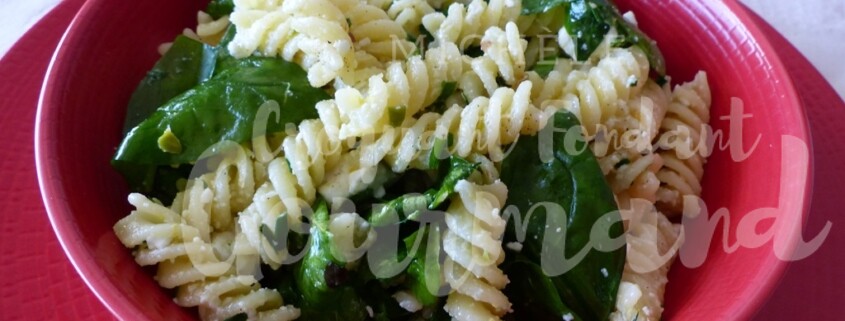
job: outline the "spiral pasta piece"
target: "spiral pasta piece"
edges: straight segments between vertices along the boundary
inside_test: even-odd
[[[235,2],[235,9],[229,19],[237,27],[237,34],[227,48],[233,56],[240,58],[257,53],[266,56],[282,56],[285,60],[295,62],[301,65],[307,70],[310,84],[316,88],[327,84],[339,75],[345,66],[354,64],[354,53],[353,42],[350,36],[346,17],[341,9],[331,1],[325,0],[250,1],[245,0]]]
[[[179,305],[185,307],[199,307],[199,313],[202,320],[225,320],[239,314],[245,314],[249,320],[293,320],[299,317],[301,311],[290,305],[284,305],[281,295],[275,290],[260,287],[259,282],[251,275],[227,275],[219,278],[193,283],[179,288],[174,301]]]
[[[660,186],[660,181],[657,177],[657,172],[663,167],[663,161],[659,154],[649,153],[645,155],[629,150],[620,150],[606,157],[599,159],[599,164],[605,172],[605,177],[615,195],[619,204],[625,204],[631,199],[643,199],[655,202],[657,192]]]
[[[235,258],[231,254],[231,247],[234,240],[233,214],[244,208],[254,189],[254,180],[251,163],[244,149],[236,145],[220,147],[223,152],[219,157],[204,158],[205,163],[216,162],[214,170],[188,181],[186,190],[177,194],[172,205],[167,207],[136,193],[130,194],[128,200],[136,209],[115,224],[114,229],[117,236],[126,247],[135,248],[135,260],[140,265],[158,265],[156,279],[162,287],[171,288],[202,279],[208,276],[218,276],[227,271]]]
[[[662,132],[659,144],[664,150],[659,153],[664,161],[664,167],[656,174],[661,183],[658,193],[657,206],[671,216],[679,214],[683,208],[683,196],[688,195],[700,196],[701,190],[701,185],[700,181],[703,175],[704,164],[709,153],[707,149],[706,126],[709,121],[709,112],[711,101],[711,95],[707,79],[706,73],[700,71],[692,81],[676,87],[672,96],[672,101],[661,127]]]
[[[391,1],[387,10],[387,13],[391,19],[403,27],[407,34],[414,36],[414,37],[419,36],[423,17],[428,14],[435,12],[434,8],[425,0],[398,0],[396,1]]]
[[[266,140],[260,140],[266,145],[258,148],[257,158],[265,160],[271,159],[266,167],[266,181],[255,192],[251,203],[239,216],[238,223],[252,249],[252,253],[260,254],[262,261],[274,268],[278,268],[287,257],[287,249],[275,249],[261,233],[261,226],[266,225],[272,233],[276,233],[276,220],[283,215],[287,215],[288,224],[293,231],[299,231],[302,221],[302,209],[311,205],[316,198],[317,188],[324,182],[327,170],[334,167],[340,159],[341,144],[329,141],[319,120],[305,120],[299,126],[299,131],[284,138],[281,143],[280,150],[282,157],[274,157],[266,143]]]
[[[625,111],[626,102],[640,93],[648,78],[649,66],[646,56],[638,49],[634,47],[629,49],[614,48],[594,66],[585,71],[575,69],[565,76],[557,71],[552,71],[546,80],[535,76],[530,78],[538,88],[534,93],[533,100],[556,105],[569,111],[577,116],[585,128],[588,135],[594,135],[601,126],[619,115],[620,111]]]
[[[465,71],[460,80],[459,87],[467,98],[471,100],[477,97],[491,95],[499,86],[497,79],[500,75],[507,85],[515,85],[523,79],[526,65],[524,53],[527,42],[521,38],[519,29],[515,23],[510,22],[505,25],[505,30],[497,27],[492,27],[486,31],[481,41],[481,48],[485,54],[470,61],[471,70]]]
[[[653,204],[641,200],[633,202],[629,208],[624,208],[620,211],[627,224],[626,238],[627,244],[627,250],[626,261],[619,290],[617,294],[616,309],[610,316],[610,320],[616,321],[637,320],[657,321],[661,319],[665,287],[668,281],[667,276],[670,267],[676,256],[683,241],[683,236],[680,225],[671,223],[664,215],[654,209]]]
[[[197,18],[198,24],[196,30],[197,36],[205,43],[212,45],[217,45],[225,33],[229,25],[230,25],[229,16],[224,16],[216,20],[208,14],[202,11],[198,11]]]
[[[403,60],[415,50],[415,44],[407,40],[407,34],[401,23],[395,21],[381,8],[355,0],[345,0],[344,11],[350,23],[350,33],[355,42],[356,49],[364,51],[382,61]]]
[[[368,135],[377,134],[392,126],[391,116],[399,118],[400,124],[433,103],[440,95],[444,83],[456,81],[460,77],[462,68],[461,52],[452,44],[446,44],[440,47],[427,51],[425,57],[413,56],[406,62],[391,62],[384,73],[371,77],[366,88],[361,90],[352,87],[339,89],[335,94],[336,98],[318,103],[316,107],[327,132],[332,139],[340,140]],[[391,113],[390,108],[396,109]]]
[[[507,222],[500,217],[500,211],[504,205],[508,190],[500,180],[490,185],[479,186],[464,180],[458,182],[455,189],[459,196],[454,197],[446,213],[446,223],[448,228],[444,235],[443,246],[447,257],[444,263],[443,275],[446,281],[452,288],[444,308],[455,320],[497,320],[509,311],[511,305],[507,297],[501,291],[510,280],[498,266],[505,258],[501,240]]]
[[[491,27],[503,28],[507,22],[516,21],[520,17],[521,1],[493,0],[488,2],[483,0],[474,0],[467,5],[457,2],[451,4],[445,13],[436,12],[428,14],[422,18],[423,27],[435,38],[435,44],[450,43],[456,43],[462,51],[470,46],[479,44],[483,33]]]

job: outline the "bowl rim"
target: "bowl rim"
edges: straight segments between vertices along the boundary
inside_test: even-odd
[[[66,59],[62,59],[70,50],[66,43],[73,43],[80,35],[79,31],[81,21],[91,16],[93,10],[102,0],[89,0],[84,3],[72,20],[58,43],[49,63],[39,96],[35,122],[34,149],[38,182],[42,199],[51,225],[64,252],[76,271],[88,287],[103,305],[116,317],[121,320],[130,319],[142,314],[141,309],[129,303],[98,268],[90,251],[82,245],[82,238],[67,220],[67,215],[71,210],[57,195],[64,195],[64,189],[54,180],[49,179],[57,172],[54,166],[50,166],[54,154],[51,148],[43,143],[51,137],[50,126],[55,120],[55,109],[47,108],[47,104],[55,99],[58,94],[52,90],[61,79],[59,71],[70,62]],[[805,224],[809,214],[813,187],[813,148],[805,109],[799,98],[790,74],[769,40],[757,25],[743,6],[736,0],[708,2],[707,7],[724,7],[719,13],[733,15],[759,47],[765,59],[771,66],[774,74],[780,76],[784,86],[783,99],[796,108],[801,119],[796,120],[795,136],[805,142],[808,148],[808,165],[805,171],[794,174],[797,184],[803,191],[802,197],[795,197],[796,204],[792,207],[801,209],[801,222]],[[750,319],[769,298],[774,288],[780,283],[789,262],[773,258],[773,253],[768,259],[776,264],[767,264],[763,269],[770,275],[751,292],[744,293],[745,301],[733,304],[726,314],[739,319]],[[789,235],[789,244],[793,244],[802,237],[800,231]],[[792,253],[793,247],[787,252]]]
[[[56,173],[56,169],[49,165],[53,154],[50,148],[41,143],[50,137],[49,127],[45,122],[49,122],[55,112],[44,106],[55,94],[50,90],[58,80],[57,68],[61,67],[60,61],[69,49],[64,43],[79,37],[78,29],[80,21],[91,14],[92,9],[98,1],[86,0],[69,24],[58,43],[47,68],[40,93],[36,114],[34,136],[36,170],[41,196],[51,225],[63,250],[74,269],[98,300],[108,309],[111,314],[121,320],[129,319],[133,316],[141,315],[139,310],[121,298],[119,293],[102,274],[92,262],[93,258],[87,249],[81,245],[82,239],[78,232],[65,222],[66,214],[71,211],[67,204],[60,201],[55,195],[64,194],[64,190],[50,179]]]

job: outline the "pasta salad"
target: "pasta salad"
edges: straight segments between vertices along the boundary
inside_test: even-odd
[[[657,45],[638,28],[634,13],[621,13],[607,0],[213,0],[197,16],[198,25],[158,48],[162,56],[135,91],[128,105],[124,137],[111,163],[133,189],[127,200],[135,208],[113,226],[116,234],[141,266],[154,266],[156,283],[172,291],[176,305],[196,308],[202,320],[660,320],[668,271],[683,239],[680,226],[670,220],[682,212],[684,196],[699,196],[707,150],[703,150],[710,107],[710,91],[705,72],[673,88]]]

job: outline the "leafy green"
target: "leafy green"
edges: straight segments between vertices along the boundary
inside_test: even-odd
[[[234,0],[211,0],[205,11],[215,19],[218,19],[224,16],[231,14],[234,9]]]
[[[128,132],[152,114],[160,106],[169,100],[181,94],[205,80],[210,76],[210,69],[214,68],[206,63],[206,56],[210,54],[208,46],[190,38],[180,35],[174,41],[170,48],[147,74],[135,90],[130,99],[124,124],[124,133]]]
[[[432,188],[421,194],[408,194],[400,196],[380,206],[375,206],[368,220],[373,226],[384,226],[392,224],[400,223],[404,221],[417,219],[425,209],[433,210],[443,204],[454,191],[455,186],[459,180],[465,179],[476,170],[478,165],[467,161],[459,157],[453,156],[449,158],[449,166],[444,166],[441,178],[441,183],[439,188]],[[399,221],[395,221],[398,216]]]
[[[595,51],[605,38],[611,27],[615,28],[618,34],[617,38],[613,41],[612,46],[626,48],[632,46],[636,46],[643,50],[647,56],[652,69],[660,76],[665,75],[665,64],[662,54],[651,39],[635,26],[625,20],[610,0],[523,0],[522,15],[547,13],[556,7],[564,7],[560,18],[564,21],[564,26],[576,45],[575,50],[575,60],[584,61]]]
[[[510,284],[504,289],[504,293],[511,299],[515,313],[505,316],[509,320],[561,320],[563,316],[568,314],[574,318],[570,320],[583,320],[563,302],[552,280],[545,275],[541,267],[535,263],[524,260],[510,260],[507,264],[503,266],[503,271],[510,277]],[[530,293],[534,295],[525,295]]]
[[[624,232],[613,195],[594,156],[585,145],[578,120],[570,113],[560,112],[554,116],[554,128],[565,129],[569,135],[553,134],[540,145],[540,137],[552,128],[547,128],[538,136],[522,137],[501,165],[501,180],[508,186],[509,192],[507,203],[523,213],[522,217],[513,217],[509,222],[504,242],[522,241],[523,249],[516,255],[508,256],[507,262],[523,260],[543,267],[565,265],[564,258],[571,258],[589,244],[593,225],[604,221],[598,219],[607,214],[617,219],[608,229],[608,236],[618,240]],[[562,307],[569,307],[579,316],[587,320],[606,320],[613,307],[625,260],[625,249],[621,248],[590,249],[582,260],[565,273],[547,278],[553,283],[561,302],[542,301],[546,311],[558,313]],[[555,211],[553,207],[536,206],[533,212],[529,211],[535,205],[545,203],[556,204],[561,211]],[[535,276],[511,276],[520,280],[535,280]],[[573,134],[580,139],[573,144],[565,138]],[[534,291],[514,295],[537,295]],[[551,244],[550,248],[544,248],[544,244]],[[551,298],[553,293],[545,293]],[[554,230],[555,226],[563,229]]]
[[[210,147],[222,141],[246,142],[252,139],[253,124],[259,107],[268,102],[275,102],[279,106],[277,122],[269,122],[267,133],[282,131],[285,124],[318,117],[314,106],[317,102],[329,98],[322,90],[313,88],[308,84],[305,72],[298,65],[274,58],[252,57],[231,62],[211,79],[202,83],[167,102],[126,135],[111,163],[123,174],[134,191],[151,192],[157,184],[156,172],[160,166],[175,166],[194,163]],[[158,148],[158,140],[168,127],[183,146],[180,154],[167,153]]]
[[[415,253],[411,253],[413,257],[406,271],[408,276],[407,283],[410,290],[423,306],[435,306],[439,301],[437,294],[442,284],[440,278],[441,273],[439,257],[440,253],[440,243],[441,237],[440,226],[436,224],[430,224],[426,230],[426,225],[423,225],[421,230],[415,232],[404,240],[406,249],[411,249],[416,241],[417,237],[422,237],[421,245]]]
[[[307,320],[363,320],[369,316],[366,310],[366,304],[356,292],[355,288],[348,283],[348,271],[338,265],[338,260],[331,255],[331,234],[328,230],[329,216],[328,206],[322,200],[317,206],[312,219],[311,233],[308,250],[302,261],[296,264],[295,282],[301,296],[301,303],[302,319]]]
[[[522,14],[525,15],[538,14],[550,11],[550,10],[559,6],[564,5],[572,1],[573,0],[522,0]]]

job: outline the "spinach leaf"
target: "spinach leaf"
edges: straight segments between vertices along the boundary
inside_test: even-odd
[[[503,267],[503,271],[510,277],[510,284],[504,289],[504,293],[512,300],[512,309],[516,312],[505,316],[507,320],[539,320],[557,321],[562,319],[567,320],[583,320],[562,301],[554,282],[547,277],[540,266],[517,255],[518,259],[511,259]],[[571,319],[563,317],[567,315],[571,316]],[[525,295],[529,293],[534,295]]]
[[[366,304],[356,292],[354,287],[348,283],[351,272],[339,266],[337,260],[331,255],[331,234],[328,230],[329,216],[328,207],[324,201],[320,201],[313,215],[309,248],[303,260],[296,264],[295,281],[300,292],[302,317],[305,320],[363,320],[367,318]]]
[[[523,247],[518,256],[509,256],[507,260],[523,259],[546,268],[547,264],[564,264],[563,258],[571,258],[589,244],[593,225],[605,223],[606,213],[616,220],[607,228],[609,237],[618,241],[623,233],[623,228],[612,192],[607,184],[594,156],[584,142],[577,119],[569,113],[559,112],[543,133],[537,136],[521,138],[501,166],[501,180],[509,187],[508,204],[511,215],[514,207],[524,214],[509,220],[504,242],[522,242]],[[586,256],[565,273],[555,276],[547,276],[554,285],[564,306],[570,307],[577,315],[586,320],[606,320],[613,307],[625,260],[625,248],[615,248],[590,249]],[[555,128],[566,129],[568,134],[580,138],[573,144],[563,134],[552,135],[540,145],[540,137]],[[537,206],[528,218],[529,209],[538,204],[554,204],[562,211],[556,211],[549,207]],[[560,306],[543,302],[547,311],[559,312]],[[534,280],[535,276],[513,276],[514,280]],[[524,269],[516,269],[513,273],[523,273]],[[544,248],[544,244],[551,244],[551,248]],[[521,295],[534,295],[532,291]],[[511,284],[518,289],[522,287]]]
[[[537,14],[547,12],[556,7],[563,5],[572,1],[573,0],[522,0],[522,9],[521,14],[526,15]]]
[[[408,277],[406,282],[410,290],[423,306],[430,307],[437,305],[439,302],[438,293],[442,285],[440,278],[441,274],[440,259],[440,248],[441,232],[440,225],[436,224],[422,225],[421,229],[404,239],[405,249],[412,249],[418,237],[421,237],[421,245],[415,253],[410,253],[413,257],[406,271]]]
[[[443,204],[454,191],[455,186],[457,182],[468,177],[477,169],[478,164],[471,163],[459,157],[451,156],[449,159],[449,166],[444,166],[440,181],[440,187],[430,189],[422,194],[408,194],[400,196],[380,206],[375,206],[368,219],[371,224],[376,227],[399,223],[409,220],[416,220],[422,213],[426,209],[433,210]],[[397,214],[399,221],[397,221]]]
[[[205,11],[215,19],[218,19],[224,16],[231,14],[234,9],[234,0],[211,0]]]
[[[269,122],[267,133],[282,131],[286,123],[298,123],[303,120],[318,117],[314,106],[319,101],[330,98],[326,93],[309,85],[304,71],[298,65],[274,58],[251,57],[234,61],[211,79],[202,83],[165,103],[149,117],[129,132],[120,145],[112,161],[113,166],[123,173],[134,191],[151,192],[158,183],[156,177],[157,169],[162,166],[175,166],[194,163],[204,151],[215,144],[226,140],[243,143],[252,139],[253,124],[258,108],[266,102],[274,101],[279,105],[278,122]],[[163,152],[158,146],[158,139],[168,128],[181,143],[182,150],[179,154]]]
[[[160,106],[169,100],[185,92],[210,77],[210,67],[207,62],[208,56],[212,57],[210,47],[190,38],[180,35],[174,41],[171,47],[165,54],[147,74],[133,93],[130,99],[124,124],[124,135],[152,114]]]
[[[625,20],[610,0],[524,0],[522,12],[523,15],[546,13],[557,7],[564,7],[561,16],[556,18],[564,21],[564,26],[576,45],[575,60],[583,61],[587,59],[604,40],[611,27],[615,28],[618,34],[617,38],[612,42],[612,46],[626,48],[632,46],[636,46],[643,50],[647,56],[652,69],[660,76],[665,76],[665,64],[662,54],[653,41],[635,26]]]

